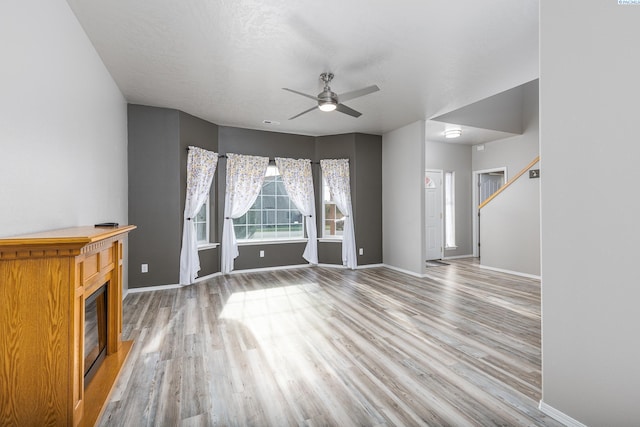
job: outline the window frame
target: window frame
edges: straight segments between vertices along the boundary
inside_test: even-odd
[[[276,178],[282,175],[275,164],[269,164],[265,176],[265,180],[258,196],[252,207],[260,200],[260,210],[250,208],[244,215],[239,218],[234,219],[234,227],[233,231],[235,235],[238,226],[260,225],[260,233],[264,233],[263,226],[274,226],[283,225],[278,223],[277,214],[280,211],[297,212],[301,219],[299,223],[302,231],[302,236],[275,238],[240,238],[236,235],[237,244],[241,246],[271,244],[290,243],[306,242],[307,238],[304,217],[291,200],[287,193],[286,196],[289,201],[288,208],[278,210],[278,198],[286,195],[277,193],[277,188],[273,195],[269,194],[265,195],[262,193],[266,184],[272,182],[277,186],[278,182]],[[236,221],[241,218],[249,216],[250,212],[259,212],[260,220],[260,224],[247,224],[246,219],[244,223],[238,224]],[[273,209],[265,209],[263,206],[265,196],[269,197],[273,196],[276,201]],[[264,224],[265,213],[273,210],[275,224]],[[295,224],[288,221],[289,233],[291,233],[291,226]],[[270,182],[266,180],[272,177],[274,177]]]
[[[325,217],[326,205],[329,204],[335,206],[336,212],[339,212],[342,216],[343,222],[345,216],[340,210],[335,202],[331,200],[331,198],[326,196],[326,192],[329,191],[328,186],[325,179],[323,174],[321,173],[320,181],[322,186],[321,197],[321,226],[322,234],[319,240],[324,241],[343,241],[343,235],[339,235],[335,234],[331,235],[326,235],[326,215]],[[333,222],[336,222],[335,218]],[[344,227],[343,230],[344,233]]]
[[[206,198],[206,199],[202,207],[198,211],[192,220],[193,225],[195,229],[197,239],[198,235],[198,224],[205,223],[205,228],[206,240],[197,240],[197,245],[199,249],[206,247],[211,245],[211,226],[210,197],[210,193]],[[205,212],[205,216],[204,221],[199,221],[198,217],[204,208]]]
[[[445,250],[452,250],[457,249],[456,238],[455,194],[456,196],[455,187],[455,171],[445,171],[443,179],[444,215],[444,244]]]

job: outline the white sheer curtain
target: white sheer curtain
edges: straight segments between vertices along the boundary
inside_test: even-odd
[[[320,160],[321,165],[322,175],[326,181],[335,202],[338,208],[344,215],[344,228],[342,246],[342,253],[343,265],[351,269],[356,269],[357,263],[355,237],[350,188],[350,179],[348,159],[334,159],[332,160]]]
[[[217,166],[218,154],[196,147],[190,146],[187,163],[187,187],[184,214],[182,244],[180,258],[180,284],[186,285],[194,282],[200,267],[197,244],[196,230],[192,220],[203,205],[209,193],[214,174]]]
[[[239,255],[233,223],[233,218],[239,218],[247,212],[255,201],[261,190],[269,161],[268,157],[251,156],[228,153],[226,165],[226,186],[223,231],[221,250],[221,273],[226,274],[232,271],[234,266],[234,259]]]
[[[315,214],[315,200],[311,165],[311,161],[307,159],[297,159],[280,158],[276,157],[275,161],[290,200],[294,203],[296,207],[305,218],[305,224],[308,238],[308,242],[302,257],[312,264],[318,264],[317,241],[317,234]]]

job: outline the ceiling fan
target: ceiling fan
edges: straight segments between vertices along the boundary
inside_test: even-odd
[[[317,105],[290,118],[292,120],[317,108],[326,112],[335,110],[353,117],[360,117],[361,113],[343,104],[342,102],[351,100],[380,90],[376,85],[369,86],[361,89],[344,93],[339,95],[332,91],[328,84],[334,79],[334,74],[325,72],[320,75],[320,79],[324,82],[324,90],[316,96],[309,95],[289,88],[282,89],[313,99],[317,101]]]

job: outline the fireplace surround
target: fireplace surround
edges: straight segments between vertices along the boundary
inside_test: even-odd
[[[135,226],[104,228],[86,226],[12,237],[0,238],[0,356],[0,420],[0,425],[26,425],[93,426],[96,422],[130,350],[132,342],[122,342],[122,282],[124,239]],[[85,303],[94,296],[104,299],[106,335],[105,358],[92,375],[92,379],[85,384]],[[105,288],[103,297],[98,296],[101,288]]]

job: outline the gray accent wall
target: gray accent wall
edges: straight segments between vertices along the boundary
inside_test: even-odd
[[[351,183],[351,194],[354,217],[357,258],[358,265],[377,264],[382,262],[382,136],[356,133],[321,137],[317,138],[316,155],[316,160],[345,158],[349,159]],[[341,244],[333,242],[324,241],[319,243],[319,259],[321,263],[342,265]],[[316,204],[321,207],[320,180],[320,168],[318,164]],[[319,210],[318,221],[318,233],[321,238],[323,227]],[[359,249],[363,249],[363,254],[359,255]]]
[[[542,394],[543,408],[548,406],[588,426],[637,426],[640,419],[640,288],[638,276],[638,244],[640,237],[638,192],[640,148],[638,141],[638,96],[640,92],[640,63],[638,51],[640,9],[633,5],[622,5],[615,1],[599,2],[540,0],[540,101],[542,257]],[[612,172],[618,179],[610,179]]]
[[[135,105],[129,105],[128,111],[129,129],[129,220],[139,228],[129,238],[130,249],[129,256],[130,268],[129,272],[130,288],[160,285],[174,284],[178,282],[181,229],[180,177],[179,112],[175,110]],[[141,273],[141,264],[149,264],[149,273]]]
[[[272,158],[281,157],[314,159],[315,138],[307,136],[220,126],[219,131],[219,145],[221,154],[231,153],[263,156]],[[271,244],[256,243],[248,245],[239,245],[239,255],[234,262],[234,270],[239,270],[307,264],[302,255],[306,243],[293,243]],[[218,224],[219,237],[222,233],[224,213],[224,206],[226,163],[226,159],[219,159],[218,186],[219,201],[217,205],[219,219]],[[261,250],[264,251],[264,258],[259,256]]]
[[[176,110],[130,104],[128,109],[129,129],[129,221],[139,227],[129,236],[130,288],[175,284],[179,282],[179,262],[181,246],[186,182],[187,146],[194,145],[213,151],[217,151],[217,126]],[[217,249],[200,250],[201,276],[219,271]],[[148,273],[141,273],[141,264],[148,264]],[[217,194],[213,191],[213,201]]]
[[[318,229],[321,236],[320,171],[319,160],[325,158],[349,158],[350,164],[353,209],[356,225],[356,244],[365,251],[358,259],[358,265],[382,263],[382,197],[381,193],[382,167],[381,137],[376,135],[352,134],[318,137],[219,126],[176,110],[136,105],[129,105],[129,191],[130,195],[129,216],[140,232],[131,242],[131,265],[130,278],[132,287],[145,287],[179,283],[179,263],[186,182],[187,146],[194,145],[222,154],[233,153],[273,157],[307,158],[313,160],[314,182],[316,190]],[[235,270],[301,265],[308,262],[302,258],[305,242],[244,244],[239,246],[239,257],[235,259]],[[220,158],[210,194],[212,232],[212,242],[220,242],[223,227],[226,163],[226,158]],[[201,277],[220,272],[220,247],[200,250]],[[319,263],[341,265],[341,242],[319,242]],[[149,273],[140,273],[142,263],[149,264]],[[258,255],[264,250],[264,258]]]

